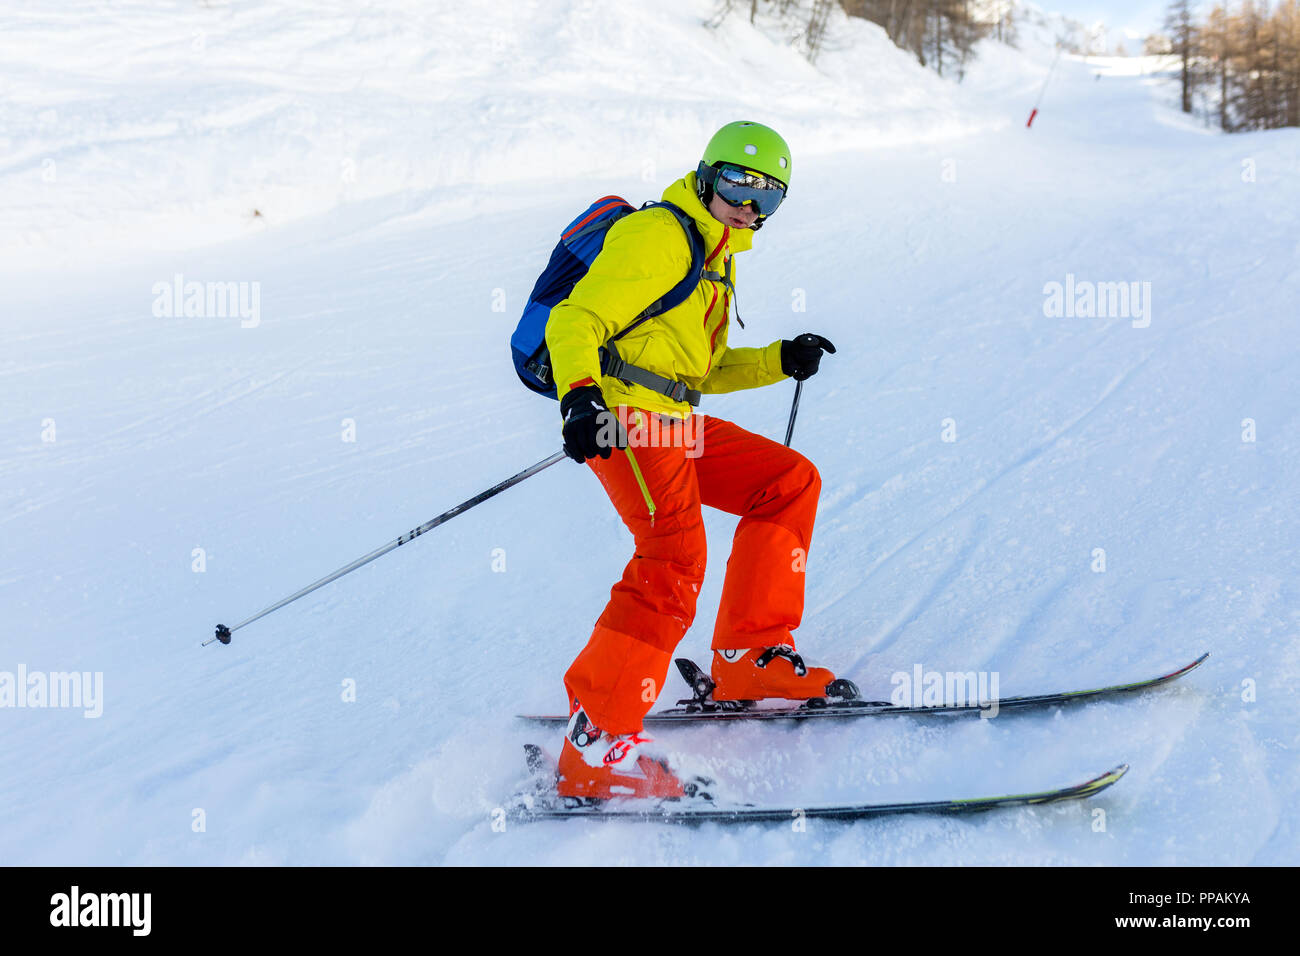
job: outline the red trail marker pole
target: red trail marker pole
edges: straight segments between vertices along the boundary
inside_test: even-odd
[[[1046,78],[1035,103],[1027,120],[1026,127],[1031,128],[1033,122],[1039,111],[1039,107],[1060,56],[1061,50],[1061,46],[1058,41],[1056,53]]]

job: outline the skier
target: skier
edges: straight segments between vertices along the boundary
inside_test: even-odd
[[[710,139],[697,170],[670,184],[661,197],[689,214],[704,241],[705,275],[686,302],[632,328],[618,340],[614,356],[634,367],[602,375],[601,349],[688,273],[692,244],[676,215],[660,206],[626,216],[613,225],[589,271],[551,312],[545,331],[560,403],[565,451],[591,467],[635,541],[635,550],[588,642],[564,676],[571,714],[559,763],[559,793],[568,797],[681,796],[684,785],[665,764],[640,752],[649,741],[641,723],[664,684],[673,651],[693,621],[707,554],[701,505],[739,515],[713,635],[712,676],[716,701],[823,698],[835,675],[825,668],[804,666],[790,633],[802,620],[805,562],[820,490],[820,475],[804,455],[719,418],[691,414],[699,395],[765,386],[792,377],[801,382],[817,372],[823,352],[835,352],[832,343],[813,332],[758,348],[728,348],[729,313],[735,296],[733,256],[751,248],[753,235],[782,203],[790,180],[790,150],[776,131],[755,122],[733,122]]]

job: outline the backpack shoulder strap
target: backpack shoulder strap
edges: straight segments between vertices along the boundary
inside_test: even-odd
[[[725,277],[720,273],[704,270],[705,251],[703,238],[692,217],[675,204],[665,201],[651,201],[643,204],[637,211],[658,208],[666,209],[677,219],[686,235],[691,254],[691,259],[685,277],[659,299],[645,308],[635,320],[609,341],[614,341],[624,336],[651,318],[676,307],[688,299],[702,280],[724,281]]]
[[[702,279],[721,280],[725,278],[719,273],[708,272],[703,269],[705,257],[704,241],[693,219],[679,207],[669,202],[646,202],[638,211],[654,208],[664,208],[673,214],[685,232],[691,252],[691,258],[686,275],[671,289],[648,307],[631,323],[608,341],[600,350],[602,373],[634,383],[665,395],[676,401],[684,401],[693,406],[698,406],[702,398],[701,393],[680,382],[671,380],[622,360],[615,342],[648,320],[681,304],[692,294]]]
[[[678,300],[660,311],[665,311],[685,300],[701,279],[720,280],[724,277],[721,273],[705,270],[705,246],[703,237],[694,219],[677,205],[667,201],[657,201],[644,203],[639,209],[662,208],[670,212],[676,218],[686,234],[691,251],[691,262],[686,278],[660,301],[667,301],[681,288],[687,285],[688,280],[693,280]]]

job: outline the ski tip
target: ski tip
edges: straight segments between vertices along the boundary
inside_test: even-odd
[[[1199,666],[1211,655],[1209,651],[1203,653],[1190,663],[1169,674],[1168,677],[1176,677],[1181,676],[1191,671]]]
[[[1096,793],[1109,787],[1123,778],[1130,768],[1128,763],[1121,763],[1090,781],[1081,787],[1089,793]]]

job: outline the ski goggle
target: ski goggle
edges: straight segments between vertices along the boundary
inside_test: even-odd
[[[775,212],[785,197],[786,186],[778,180],[754,171],[732,166],[709,167],[702,163],[700,173],[708,176],[716,194],[731,206],[739,207],[752,202],[760,216],[767,217]]]

